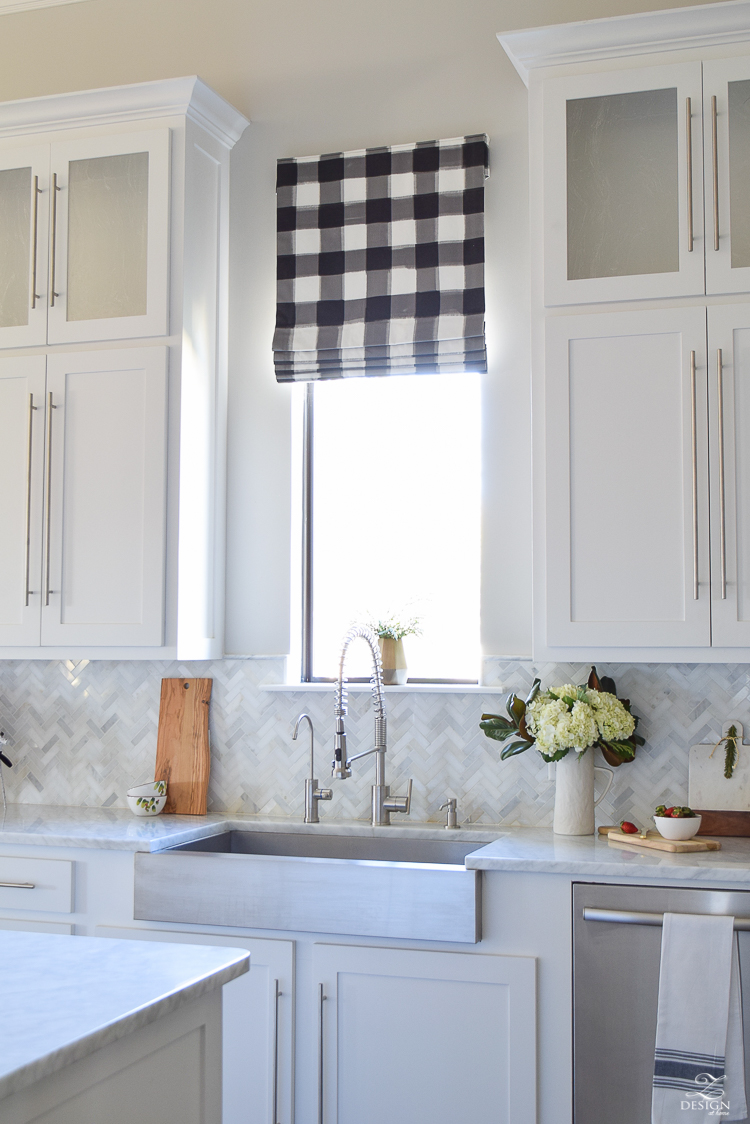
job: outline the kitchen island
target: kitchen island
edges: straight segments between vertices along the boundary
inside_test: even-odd
[[[221,987],[249,970],[249,957],[244,950],[188,945],[171,945],[17,932],[0,932],[0,1009],[2,1013],[3,1047],[0,1057],[0,1118],[4,1124],[27,1124],[40,1119],[46,1124],[80,1124],[84,1119],[119,1124],[192,1124],[221,1118]]]

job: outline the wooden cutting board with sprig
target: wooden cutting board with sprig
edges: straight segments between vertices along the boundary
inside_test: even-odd
[[[721,738],[713,743],[694,745],[689,752],[689,782],[688,805],[703,816],[700,835],[750,836],[750,745],[745,745],[742,722],[731,720],[724,723]]]

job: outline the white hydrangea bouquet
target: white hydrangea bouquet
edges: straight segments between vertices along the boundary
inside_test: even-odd
[[[504,743],[500,759],[505,759],[535,747],[546,762],[556,762],[572,750],[582,755],[591,746],[599,746],[608,764],[617,766],[634,758],[637,745],[644,745],[644,739],[635,732],[639,721],[630,711],[630,701],[617,699],[615,683],[607,677],[599,678],[593,666],[586,687],[567,684],[540,692],[541,682],[537,678],[525,700],[514,694],[509,696],[506,706],[508,716],[484,714],[479,726],[487,736]]]

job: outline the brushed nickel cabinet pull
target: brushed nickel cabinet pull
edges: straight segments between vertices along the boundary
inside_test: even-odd
[[[692,150],[692,110],[691,97],[686,97],[686,128],[687,194],[688,252],[692,252],[694,247],[693,208]]]
[[[318,1124],[323,1124],[324,1114],[324,1018],[323,1013],[326,997],[324,993],[324,985],[319,983],[318,1042]]]
[[[55,291],[56,277],[56,244],[57,222],[57,192],[63,190],[58,186],[57,179],[57,173],[53,173],[52,178],[52,201],[50,265],[50,298],[49,303],[51,308],[55,306],[55,298],[60,295]]]
[[[49,606],[50,588],[50,550],[51,528],[51,465],[52,443],[52,411],[57,408],[53,403],[53,394],[49,391],[48,396],[47,442],[46,489],[46,512],[45,535],[45,606]]]
[[[29,402],[28,441],[27,468],[27,491],[26,514],[25,543],[25,607],[29,606],[29,598],[33,591],[29,590],[30,550],[31,510],[32,467],[33,412],[38,408],[33,405],[33,393],[29,393]]]
[[[31,275],[31,306],[32,310],[36,308],[36,301],[40,298],[40,294],[36,293],[37,283],[37,265],[38,243],[38,197],[41,192],[38,185],[39,181],[38,175],[34,176],[33,196],[32,219],[32,252]]]
[[[723,391],[723,360],[722,349],[718,348],[717,353],[718,424],[719,481],[720,505],[719,509],[720,519],[720,553],[721,575],[721,599],[726,599],[727,580],[726,559],[725,486],[724,426]]]
[[[274,999],[274,1027],[273,1050],[273,1073],[272,1096],[272,1124],[279,1124],[278,1119],[278,1084],[279,1062],[279,1000],[282,994],[279,988],[279,980],[275,978],[274,983],[275,992]]]
[[[718,120],[717,99],[715,95],[711,97],[712,139],[712,168],[713,204],[714,250],[719,251],[719,206],[718,183]]]
[[[696,353],[693,349],[690,353],[691,403],[691,431],[692,453],[692,491],[693,521],[692,528],[694,581],[693,598],[698,601],[699,595],[699,579],[698,516],[698,475],[697,452],[697,414],[696,391]]]
[[[36,884],[29,882],[20,882],[0,881],[0,888],[27,889],[32,889],[36,888]]]

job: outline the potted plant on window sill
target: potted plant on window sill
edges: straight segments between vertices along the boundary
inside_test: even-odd
[[[383,681],[385,685],[404,685],[407,681],[408,671],[403,642],[405,637],[411,635],[419,635],[421,631],[419,618],[400,619],[394,616],[372,621],[370,626],[378,638],[383,669]]]

